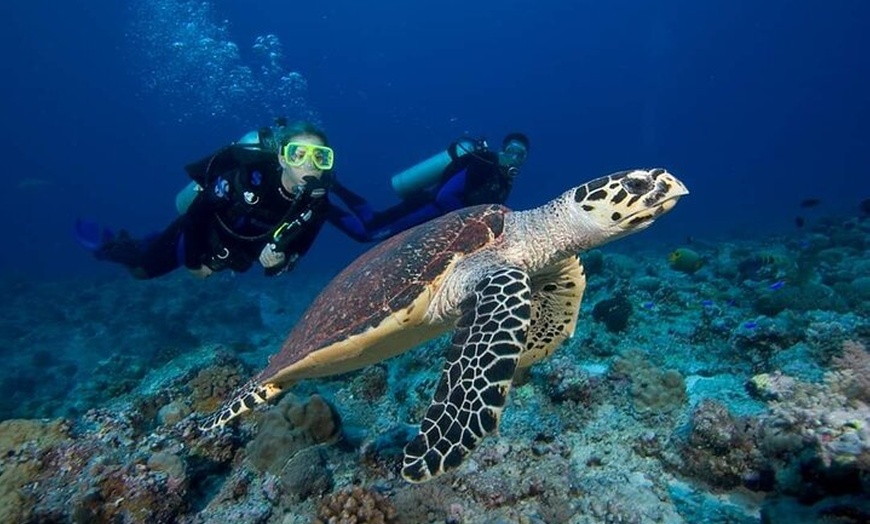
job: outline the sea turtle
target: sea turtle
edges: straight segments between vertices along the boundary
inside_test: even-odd
[[[687,190],[679,180],[663,169],[621,171],[575,187],[545,205],[526,211],[511,211],[502,205],[482,205],[457,210],[387,239],[364,254],[336,276],[316,298],[266,367],[202,424],[203,429],[212,429],[272,398],[301,379],[333,375],[358,369],[408,350],[453,328],[454,332],[441,378],[417,436],[406,446],[402,474],[410,482],[422,482],[458,466],[486,435],[496,431],[514,373],[549,355],[573,334],[586,281],[578,253],[648,227],[654,219],[670,210]]]

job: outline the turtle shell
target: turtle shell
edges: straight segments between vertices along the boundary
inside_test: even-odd
[[[435,290],[459,259],[490,244],[502,234],[505,214],[510,210],[500,205],[481,205],[455,211],[398,234],[384,241],[362,255],[336,276],[314,300],[284,343],[280,352],[271,358],[268,366],[257,377],[256,382],[282,384],[301,378],[330,375],[356,369],[405,351],[447,330],[449,325],[435,326],[425,324],[423,315]]]

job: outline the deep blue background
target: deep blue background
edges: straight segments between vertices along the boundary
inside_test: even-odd
[[[298,2],[214,2],[215,15],[229,21],[230,36],[245,53],[256,35],[276,33],[284,44],[285,66],[309,80],[308,103],[319,115],[337,151],[340,177],[380,206],[393,202],[387,177],[433,153],[464,131],[498,140],[507,131],[522,130],[532,138],[531,156],[508,204],[517,209],[537,205],[577,183],[608,172],[635,166],[665,166],[683,179],[692,192],[674,212],[637,239],[677,246],[686,235],[714,239],[790,230],[800,199],[818,196],[824,203],[810,214],[855,215],[858,201],[870,196],[868,171],[870,66],[869,2],[865,0],[809,1],[552,1],[461,1]],[[174,192],[185,183],[182,166],[246,131],[244,124],[222,117],[178,121],[165,97],[142,93],[135,69],[141,65],[142,44],[127,33],[135,11],[125,2],[103,0],[94,2],[4,3],[0,10],[3,68],[0,140],[4,168],[0,212],[3,228],[2,273],[63,275],[120,271],[94,261],[73,242],[70,232],[75,216],[86,216],[140,233],[159,228],[172,218]],[[328,229],[300,268],[340,267],[362,248]]]

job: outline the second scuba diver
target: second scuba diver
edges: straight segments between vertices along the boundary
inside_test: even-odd
[[[398,204],[381,211],[375,211],[360,197],[345,187],[337,184],[333,188],[333,193],[346,203],[353,203],[352,213],[343,215],[339,228],[360,242],[380,240],[459,208],[481,204],[504,204],[509,196],[514,181],[527,157],[530,145],[528,137],[521,133],[510,133],[504,137],[500,151],[491,150],[484,139],[463,138],[451,144],[448,149],[394,176],[391,181],[393,188],[403,200]]]

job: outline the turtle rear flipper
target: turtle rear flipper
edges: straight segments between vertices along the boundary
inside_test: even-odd
[[[281,388],[271,383],[261,384],[254,380],[239,388],[232,398],[224,403],[219,409],[202,420],[199,425],[201,430],[208,431],[225,426],[231,420],[241,414],[252,409],[258,404],[263,404],[281,392]]]
[[[492,272],[478,283],[473,294],[461,304],[462,315],[458,321],[443,373],[432,402],[427,411],[418,435],[406,446],[402,474],[410,482],[423,482],[457,467],[485,436],[497,429],[520,354],[525,347],[531,314],[531,293],[529,276],[519,268],[509,267]]]

